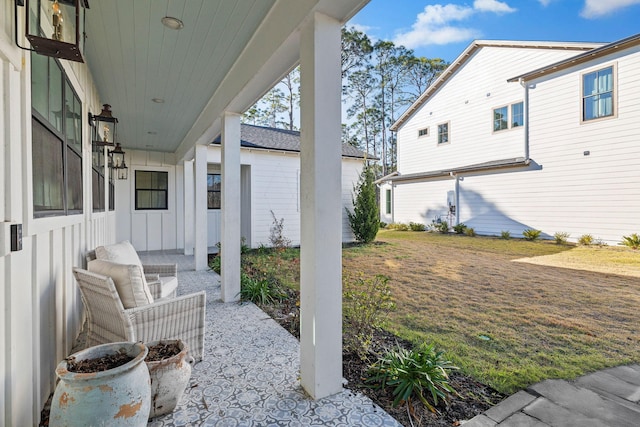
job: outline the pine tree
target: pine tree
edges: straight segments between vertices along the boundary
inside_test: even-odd
[[[358,184],[353,189],[357,193],[353,202],[353,213],[346,209],[352,231],[353,231],[357,241],[364,243],[371,243],[375,238],[379,228],[379,210],[377,202],[376,191],[374,180],[375,175],[373,169],[368,165],[363,168]]]

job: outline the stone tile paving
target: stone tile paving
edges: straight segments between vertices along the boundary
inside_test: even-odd
[[[556,380],[546,380],[531,386],[525,391],[521,391],[465,423],[463,427],[506,427],[535,426],[626,427],[640,426],[640,364],[610,368],[580,377],[574,381]]]
[[[204,360],[194,366],[190,384],[177,408],[170,414],[152,419],[148,424],[153,427],[186,426],[244,426],[248,427],[277,426],[401,426],[398,422],[363,395],[346,390],[334,396],[317,401],[312,400],[303,391],[299,382],[299,342],[254,304],[225,304],[220,301],[219,277],[211,271],[201,272],[193,271],[193,258],[171,253],[141,253],[141,261],[150,263],[175,262],[179,265],[179,294],[186,294],[203,289],[207,291],[205,354]]]

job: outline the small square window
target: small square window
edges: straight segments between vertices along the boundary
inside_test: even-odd
[[[135,210],[168,210],[168,172],[150,171],[135,170]]]
[[[418,132],[418,137],[428,136],[429,134],[429,127],[421,129]]]

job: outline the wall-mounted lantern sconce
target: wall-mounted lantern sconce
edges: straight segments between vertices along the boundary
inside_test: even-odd
[[[85,29],[85,10],[89,8],[88,0],[15,0],[16,8],[15,12],[16,44],[21,47],[18,43],[18,13],[17,6],[25,6],[25,33],[34,51],[42,55],[79,62],[84,62],[83,56]]]
[[[94,145],[101,146],[115,146],[116,142],[116,135],[118,119],[112,116],[111,107],[109,104],[103,104],[103,109],[99,115],[93,115],[89,112],[89,123],[92,127],[92,141]]]
[[[125,162],[125,153],[122,149],[120,143],[116,143],[115,148],[109,152],[109,162],[110,166],[116,175],[117,179],[122,180],[128,179],[128,168]]]

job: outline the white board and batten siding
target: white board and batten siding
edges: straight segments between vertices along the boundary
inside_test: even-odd
[[[482,234],[498,235],[504,230],[519,238],[523,230],[529,228],[541,230],[547,239],[557,232],[568,232],[574,241],[584,234],[590,234],[608,244],[617,244],[623,235],[640,231],[637,213],[640,205],[640,148],[636,139],[640,128],[640,54],[636,47],[532,81],[530,92],[530,132],[529,151],[532,164],[526,167],[460,174],[459,189],[459,220]],[[525,90],[517,83],[506,83],[507,79],[577,53],[572,52],[525,49],[483,48],[403,125],[398,134],[399,171],[404,174],[452,168],[490,161],[524,156],[524,128],[509,129],[494,134],[491,129],[493,108],[523,100]],[[395,221],[413,221],[425,212],[442,208],[446,200],[446,191],[453,188],[455,180],[445,177],[421,182],[397,183],[394,192]],[[613,64],[616,71],[617,117],[581,123],[581,75]],[[437,125],[448,113],[451,126],[450,145],[436,146]],[[430,136],[418,138],[418,129],[430,126]],[[486,76],[494,72],[496,77],[484,83],[482,78],[470,79],[471,75]],[[499,52],[509,52],[506,58],[496,57]],[[479,109],[471,106],[475,102],[483,106]],[[411,207],[416,199],[418,208]]]
[[[73,267],[84,267],[86,251],[113,239],[116,215],[112,212],[92,212],[91,149],[89,129],[83,120],[83,151],[82,168],[89,173],[83,173],[83,213],[74,215],[36,218],[33,211],[31,130],[32,124],[31,101],[31,55],[20,50],[13,41],[13,34],[5,32],[13,28],[13,7],[11,2],[4,2],[0,14],[0,76],[0,130],[0,231],[0,305],[3,309],[0,324],[0,375],[4,380],[0,393],[0,425],[29,426],[38,424],[41,411],[55,385],[55,367],[70,351],[83,322],[83,308],[80,295],[72,274]],[[89,112],[99,111],[99,98],[86,64],[60,61],[63,71],[82,103],[82,117],[87,117]],[[22,224],[22,250],[11,252],[9,238],[11,224]]]

